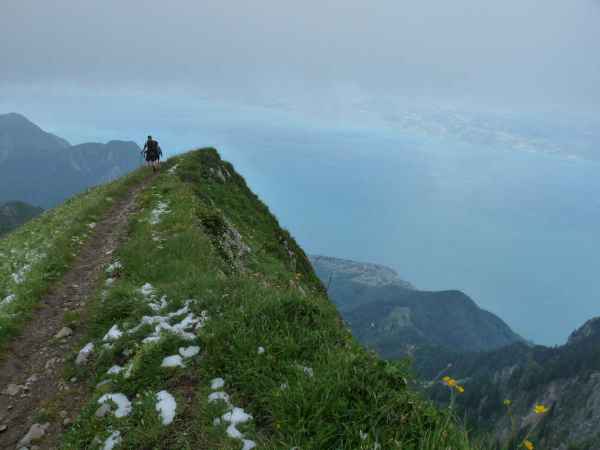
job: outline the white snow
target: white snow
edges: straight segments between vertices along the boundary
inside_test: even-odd
[[[132,409],[131,403],[125,395],[121,393],[108,393],[110,394],[105,394],[98,399],[98,403],[101,404],[111,401],[115,403],[117,406],[115,413],[115,417],[119,418],[127,416],[131,413]]]
[[[154,290],[154,288],[150,283],[146,283],[138,290],[144,297],[148,297],[153,294]]]
[[[256,447],[256,443],[254,441],[246,439],[242,439],[243,445],[243,446],[242,450],[251,450],[255,448]]]
[[[13,302],[16,298],[16,296],[15,294],[11,294],[7,296],[1,301],[0,302],[0,306],[4,306],[9,304]]]
[[[196,346],[190,346],[188,347],[180,347],[179,349],[179,353],[182,357],[186,358],[190,358],[196,355],[200,352],[200,347]]]
[[[109,265],[106,269],[106,273],[112,274],[115,271],[122,268],[123,267],[120,261],[119,262],[118,260],[113,263]]]
[[[314,372],[312,368],[308,367],[302,367],[303,371],[307,376],[312,377],[314,376]]]
[[[156,301],[149,303],[150,308],[155,312],[159,311],[167,306],[167,297],[163,295],[159,301]]]
[[[252,420],[252,416],[244,411],[244,409],[235,406],[232,410],[224,414],[222,417],[223,420],[232,424],[236,425],[241,423],[245,423]]]
[[[76,362],[77,365],[81,365],[86,363],[89,357],[92,353],[94,350],[94,344],[95,343],[91,342],[87,344],[79,351],[79,352],[75,362]]]
[[[121,373],[124,369],[123,367],[118,365],[113,365],[107,372],[107,374],[117,374]]]
[[[220,389],[224,386],[225,382],[223,378],[216,378],[211,381],[211,389],[214,390]]]
[[[214,402],[219,400],[223,401],[228,404],[229,404],[229,395],[226,393],[222,391],[217,391],[219,392],[214,392],[209,395],[208,398],[209,403]]]
[[[164,358],[162,362],[161,367],[185,367],[181,356],[179,355],[172,355]]]
[[[116,431],[111,433],[111,434],[104,443],[103,450],[113,450],[115,446],[119,445],[120,444],[122,440],[120,431]]]
[[[150,223],[153,225],[157,225],[160,221],[161,219],[161,215],[162,215],[167,213],[171,211],[168,209],[168,203],[161,201],[159,201],[156,207],[151,213]]]
[[[234,439],[239,439],[243,438],[243,434],[236,428],[235,424],[230,424],[227,429],[226,432],[228,436]]]
[[[156,408],[157,412],[160,414],[163,425],[168,425],[172,423],[175,416],[176,408],[176,402],[174,397],[168,392],[163,390],[156,394],[157,399]]]
[[[107,333],[103,338],[103,341],[108,341],[115,340],[119,339],[122,335],[123,334],[121,330],[119,329],[118,325],[115,324]]]

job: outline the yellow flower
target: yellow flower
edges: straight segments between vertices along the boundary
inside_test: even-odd
[[[530,441],[526,439],[527,440],[524,440],[522,445],[528,450],[534,450],[535,447],[533,443]]]
[[[464,393],[465,390],[464,387],[463,387],[459,385],[458,386],[457,384],[456,389],[459,393]]]
[[[534,412],[537,414],[541,414],[545,413],[549,410],[545,405],[541,404],[536,404],[534,408]]]
[[[508,399],[505,399],[503,402],[504,405],[506,406],[510,406],[512,403],[512,401]]]
[[[442,379],[443,382],[448,382],[451,378],[448,376],[444,376]]]
[[[457,385],[457,381],[453,379],[451,379],[446,382],[446,384],[450,387],[455,387]]]

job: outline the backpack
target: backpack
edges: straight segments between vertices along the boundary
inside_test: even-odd
[[[148,154],[154,156],[158,156],[158,145],[157,141],[153,140],[149,140],[147,143],[147,150]]]

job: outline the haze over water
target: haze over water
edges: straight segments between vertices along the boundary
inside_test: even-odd
[[[420,289],[462,289],[483,307],[498,314],[525,337],[544,344],[562,343],[573,329],[600,312],[598,277],[600,188],[600,0],[509,0],[487,3],[476,0],[445,2],[366,2],[362,0],[307,0],[295,3],[270,0],[248,3],[225,0],[179,0],[172,5],[158,0],[107,1],[103,2],[4,0],[0,8],[0,62],[0,112],[20,112],[47,130],[76,143],[117,139],[142,141],[147,134],[155,135],[170,154],[194,147],[213,145],[237,168],[308,252],[387,264]]]

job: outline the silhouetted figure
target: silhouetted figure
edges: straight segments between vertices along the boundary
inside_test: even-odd
[[[157,141],[155,140],[149,135],[147,140],[141,153],[144,155],[148,166],[152,166],[153,171],[159,170],[160,166],[160,158],[162,155],[162,151]]]

